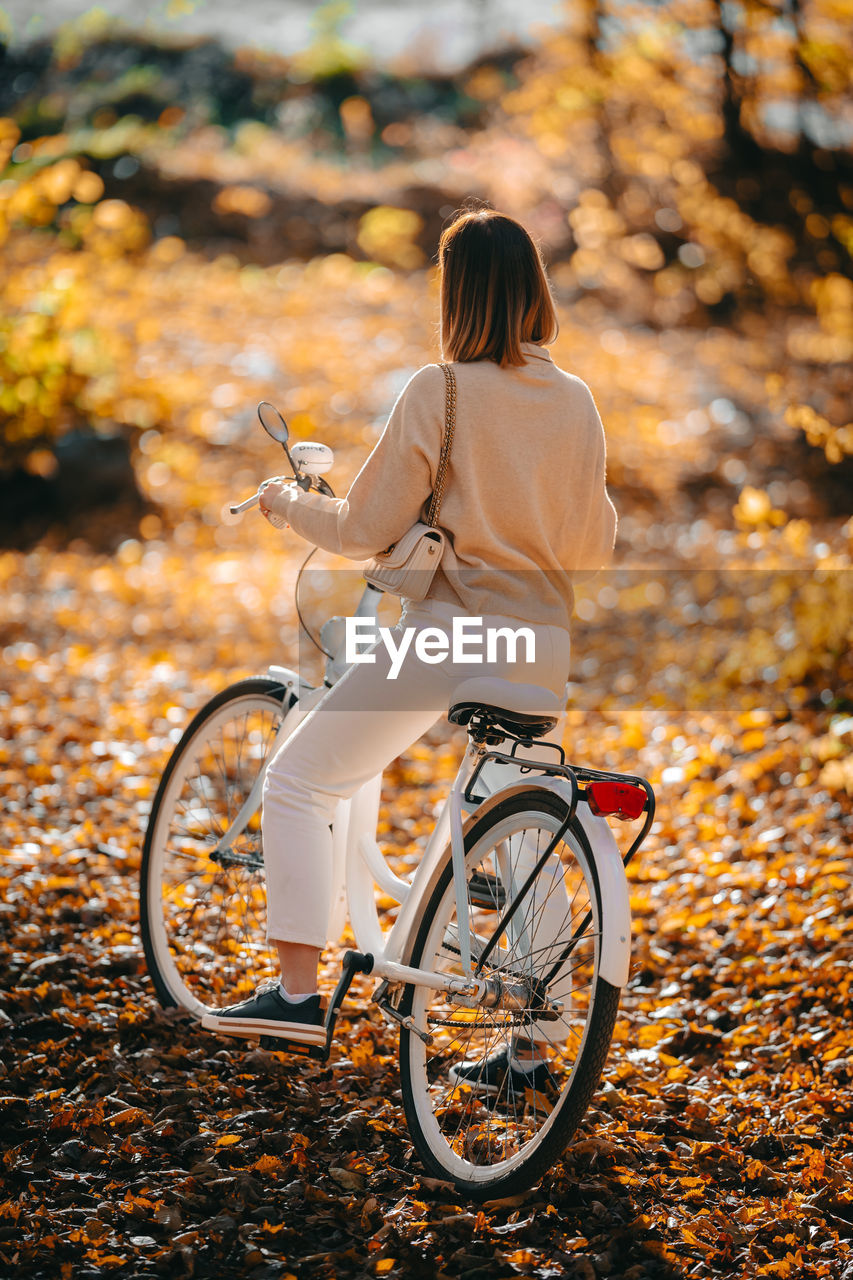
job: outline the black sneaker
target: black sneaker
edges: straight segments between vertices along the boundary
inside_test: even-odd
[[[449,1069],[448,1077],[456,1085],[466,1086],[474,1092],[489,1096],[523,1096],[526,1090],[533,1090],[539,1093],[552,1094],[559,1089],[555,1079],[544,1060],[529,1072],[509,1064],[509,1049],[505,1047],[499,1051],[479,1061],[464,1062]]]
[[[324,1017],[319,995],[312,995],[296,1002],[285,1000],[276,984],[258,988],[254,997],[244,1002],[204,1014],[200,1022],[204,1028],[229,1035],[248,1037],[273,1037],[310,1045],[324,1045],[326,1040]]]

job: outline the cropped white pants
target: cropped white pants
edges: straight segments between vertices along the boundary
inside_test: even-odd
[[[560,627],[523,623],[518,619],[485,615],[482,627],[529,627],[535,638],[535,661],[507,662],[503,644],[498,646],[499,660],[492,663],[453,663],[451,654],[440,663],[422,663],[411,643],[396,679],[388,679],[392,659],[381,642],[372,649],[375,663],[353,665],[302,721],[271,761],[264,784],[262,826],[267,882],[269,939],[323,948],[326,944],[333,890],[331,825],[338,800],[350,796],[393,761],[447,711],[455,687],[468,678],[485,675],[546,686],[563,699],[569,668],[570,644],[568,631]],[[453,616],[466,616],[463,610],[434,600],[408,605],[393,631],[398,644],[402,627],[439,628],[449,637]],[[563,722],[547,738],[560,741]],[[524,657],[523,641],[517,651]]]

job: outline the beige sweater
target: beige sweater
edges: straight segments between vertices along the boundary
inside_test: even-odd
[[[557,368],[545,347],[524,343],[525,366],[504,368],[489,360],[453,364],[457,385],[456,425],[439,524],[448,536],[448,545],[428,597],[463,606],[470,615],[499,614],[532,622],[568,627],[573,605],[572,579],[581,571],[596,571],[609,560],[615,539],[616,513],[605,488],[605,442],[602,424],[590,391],[582,380]],[[445,411],[445,377],[439,365],[432,364],[414,374],[397,399],[385,429],[344,498],[335,499],[290,487],[273,500],[272,506],[301,536],[329,551],[360,561],[381,552],[426,514],[440,453]]]

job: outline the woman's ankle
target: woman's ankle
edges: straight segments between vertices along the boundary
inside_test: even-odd
[[[275,939],[273,944],[277,951],[281,972],[281,983],[284,989],[292,998],[295,993],[313,995],[317,990],[317,976],[321,949],[314,947]]]

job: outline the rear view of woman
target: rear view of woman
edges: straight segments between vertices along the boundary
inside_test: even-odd
[[[447,710],[456,686],[471,676],[489,675],[540,685],[563,697],[569,669],[573,574],[599,568],[610,558],[617,516],[605,490],[605,436],[591,393],[581,380],[555,366],[545,344],[556,337],[558,324],[545,272],[535,244],[520,223],[495,211],[464,212],[442,233],[439,249],[442,354],[456,376],[456,421],[439,522],[448,544],[425,601],[406,602],[395,631],[428,629],[450,636],[455,618],[477,619],[483,627],[529,628],[536,651],[500,652],[492,662],[421,661],[410,642],[401,663],[393,666],[386,646],[376,645],[370,661],[351,666],[285,742],[269,765],[264,791],[263,836],[268,898],[268,936],[278,951],[283,981],[260,989],[252,1000],[203,1016],[201,1025],[233,1036],[270,1036],[319,1044],[325,1040],[317,977],[319,955],[326,942],[332,895],[332,820],[336,805],[385,768]],[[440,365],[430,364],[415,373],[401,393],[378,442],[342,500],[272,480],[262,490],[262,511],[285,521],[308,542],[360,561],[381,552],[424,517],[435,482],[445,420],[445,376]],[[492,1090],[497,1079],[523,1087],[530,1074],[547,1075],[547,1064],[531,1042],[463,1068],[467,1084]]]

